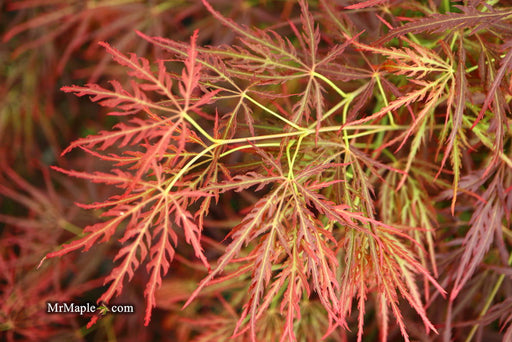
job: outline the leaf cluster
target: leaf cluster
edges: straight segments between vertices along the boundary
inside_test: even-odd
[[[138,284],[145,301],[144,326],[154,321],[154,307],[172,310],[172,319],[190,323],[176,333],[181,339],[261,341],[361,340],[372,333],[372,319],[380,338],[470,340],[479,329],[481,337],[493,334],[492,321],[500,320],[505,336],[510,335],[510,283],[512,204],[512,143],[510,102],[512,98],[512,10],[510,4],[475,0],[454,5],[447,1],[365,1],[340,5],[330,1],[287,3],[281,9],[282,24],[271,25],[270,5],[240,1],[240,12],[254,5],[255,26],[226,13],[224,1],[203,1],[188,5],[163,2],[146,6],[136,2],[122,5],[129,17],[114,11],[112,29],[135,28],[137,37],[118,35],[107,43],[108,28],[91,29],[97,8],[110,9],[116,4],[73,6],[57,2],[61,9],[53,14],[46,13],[13,26],[4,37],[9,41],[41,25],[55,25],[54,33],[20,46],[14,53],[21,54],[62,34],[58,20],[64,19],[77,30],[57,68],[61,72],[84,41],[101,40],[99,45],[117,66],[112,74],[105,69],[106,58],[99,59],[87,83],[63,86],[61,90],[97,104],[116,122],[110,128],[78,138],[63,150],[61,159],[81,152],[98,167],[52,166],[56,172],[113,190],[86,203],[77,195],[77,206],[97,215],[77,236],[41,259],[42,268],[74,251],[106,246],[112,253],[114,267],[103,279],[104,288],[97,301],[109,304],[126,292],[128,282]],[[176,38],[162,22],[172,7],[181,14],[173,22],[187,27]],[[6,196],[32,209],[38,206],[6,186],[1,187]],[[161,30],[148,30],[140,6],[162,21]],[[33,197],[45,198],[10,170],[6,174]],[[226,36],[222,40],[197,18],[205,13]],[[17,225],[21,219],[2,214],[0,220]],[[33,2],[19,1],[9,4],[20,11]],[[108,83],[98,81],[101,74],[113,76]],[[94,327],[100,316],[93,316],[86,327]],[[95,47],[86,53],[99,54]]]

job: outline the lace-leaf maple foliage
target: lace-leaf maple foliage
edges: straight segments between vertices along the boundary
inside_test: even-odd
[[[150,322],[156,294],[183,238],[207,273],[184,305],[190,305],[209,285],[238,280],[247,290],[242,302],[231,301],[239,316],[230,334],[253,341],[277,334],[281,340],[296,341],[304,330],[302,318],[310,302],[320,304],[324,337],[351,329],[353,309],[357,311],[357,341],[362,341],[368,306],[375,310],[382,341],[388,338],[392,316],[404,340],[409,340],[408,318],[404,318],[402,300],[417,313],[427,333],[437,333],[425,305],[451,288],[450,306],[491,247],[494,233],[501,256],[507,262],[507,247],[498,225],[510,225],[511,200],[509,107],[510,95],[510,52],[504,53],[508,31],[497,33],[512,16],[504,10],[496,10],[479,0],[461,8],[461,13],[434,13],[423,4],[415,9],[425,14],[421,19],[393,28],[398,19],[386,10],[388,18],[378,17],[389,32],[378,41],[346,23],[350,17],[338,18],[332,5],[324,1],[317,21],[305,1],[300,1],[301,16],[282,30],[247,28],[221,15],[207,0],[202,0],[209,13],[239,36],[237,45],[197,47],[198,31],[193,34],[189,44],[139,33],[140,37],[169,54],[169,58],[152,61],[134,54],[127,55],[105,43],[100,43],[131,78],[129,86],[113,80],[108,88],[95,84],[63,87],[64,91],[87,97],[112,111],[121,121],[111,129],[74,141],[63,153],[78,148],[112,165],[110,172],[85,172],[54,167],[67,175],[116,186],[120,192],[102,202],[79,206],[101,211],[105,221],[86,227],[82,236],[45,257],[50,259],[118,237],[121,246],[114,260],[119,263],[105,279],[108,288],[98,300],[107,303],[122,292],[124,284],[142,264],[147,271],[145,326]],[[437,279],[451,270],[436,265],[436,248],[452,249],[451,244],[436,244],[436,214],[454,217],[466,209],[459,201],[479,201],[469,223],[459,267],[439,285]],[[243,208],[240,222],[225,236],[223,253],[213,261],[204,243],[211,209],[229,193],[249,193],[253,201]],[[449,214],[434,207],[433,187],[444,190],[440,197],[448,200]],[[383,1],[368,1],[346,8],[354,12],[385,5]],[[272,330],[264,322],[272,310],[284,321]],[[441,35],[436,46],[419,35]],[[488,157],[470,153],[473,145],[488,152]],[[477,73],[485,73],[486,84],[476,84]],[[492,38],[495,46],[488,48],[484,43]],[[480,189],[485,182],[490,183],[487,192]],[[483,236],[485,245],[475,243]],[[448,316],[445,327],[452,326]],[[388,47],[380,44],[392,40]]]

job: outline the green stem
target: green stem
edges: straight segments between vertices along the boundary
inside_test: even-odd
[[[345,98],[346,96],[347,98],[347,94],[344,92],[338,87],[329,79],[323,75],[314,71],[312,74],[313,76],[318,78],[325,82],[326,83],[340,95]]]
[[[386,107],[389,105],[386,95],[381,83],[379,73],[375,72],[377,73],[374,74],[379,91],[383,99],[384,103]],[[394,120],[391,111],[388,111],[387,114],[390,121],[391,126],[395,126]]]
[[[277,118],[282,121],[294,128],[298,130],[303,130],[303,128],[292,122],[275,112],[264,106],[254,99],[246,94],[247,93],[243,92],[242,96],[247,99],[266,112]]]
[[[182,112],[181,115],[184,118],[202,134],[210,141],[215,144],[219,142],[220,141],[210,136],[196,121],[185,112]]]

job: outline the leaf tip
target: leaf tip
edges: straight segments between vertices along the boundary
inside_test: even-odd
[[[36,268],[37,270],[41,267],[43,263],[47,258],[46,256],[44,257],[43,257]]]

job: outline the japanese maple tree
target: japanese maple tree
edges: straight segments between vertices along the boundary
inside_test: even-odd
[[[198,10],[235,37],[229,44],[215,40],[209,27],[182,22],[191,29],[188,42],[148,30],[141,24],[136,33],[142,48],[130,53],[125,43],[99,41],[101,48],[117,65],[109,82],[98,81],[107,62],[102,56],[88,83],[60,88],[104,107],[115,122],[110,128],[78,138],[62,151],[61,158],[81,154],[98,163],[97,169],[74,167],[72,162],[51,167],[56,173],[111,188],[104,196],[85,203],[76,197],[77,206],[98,216],[81,231],[67,221],[59,221],[78,235],[47,254],[38,265],[44,270],[57,261],[102,245],[112,250],[113,267],[104,277],[97,303],[113,303],[134,283],[143,283],[144,326],[152,325],[155,307],[168,310],[190,327],[176,334],[187,340],[293,341],[344,340],[471,340],[480,328],[480,339],[493,321],[500,320],[502,335],[511,337],[510,318],[512,211],[512,139],[510,102],[512,98],[512,7],[506,2],[471,0],[454,3],[447,1],[304,1],[283,3],[280,22],[249,26],[219,10],[226,3],[206,0],[191,3],[190,12],[180,12],[183,19]],[[62,71],[79,42],[107,35],[105,30],[74,38],[59,65]],[[14,27],[5,35],[7,40],[41,23],[34,20]],[[240,12],[268,6],[263,2],[240,1]],[[30,207],[31,202],[5,186],[7,196]],[[69,18],[93,21],[94,7]],[[161,18],[172,6],[167,1],[150,12]],[[86,327],[93,328],[105,318],[93,314]],[[143,19],[136,16],[118,22],[118,26]],[[0,221],[19,223],[13,216],[1,215]],[[20,179],[17,183],[34,195],[34,191]],[[9,178],[18,179],[10,168]],[[30,45],[16,50],[22,54]]]

